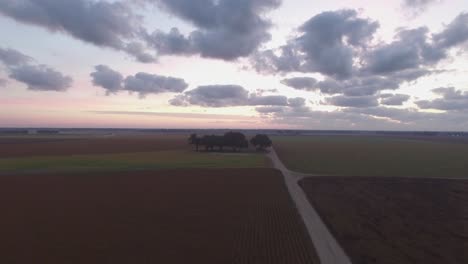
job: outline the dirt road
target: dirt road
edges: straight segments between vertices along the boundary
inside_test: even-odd
[[[289,192],[302,218],[321,261],[321,264],[352,264],[349,258],[327,228],[314,208],[309,202],[305,194],[298,184],[298,180],[299,180],[306,175],[290,171],[286,168],[277,155],[274,149],[272,148],[268,155],[272,162],[275,168],[281,171],[284,177]]]

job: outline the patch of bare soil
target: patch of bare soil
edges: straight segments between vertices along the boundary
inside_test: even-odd
[[[447,263],[456,264],[468,263],[468,180],[392,178],[334,177],[311,177],[301,181],[301,185],[307,194],[310,200],[339,242],[351,258],[353,263],[365,264],[370,263],[397,264],[416,263],[434,264]]]

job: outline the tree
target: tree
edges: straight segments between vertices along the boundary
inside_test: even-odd
[[[233,151],[237,151],[237,149],[248,148],[248,141],[245,136],[245,135],[239,132],[227,132],[223,136],[213,135],[206,135],[200,138],[196,134],[192,134],[189,138],[189,143],[196,145],[197,152],[199,145],[205,146],[205,151],[214,151],[216,146],[222,152],[224,147],[232,147]]]
[[[248,142],[244,134],[243,134],[239,132],[232,132],[232,131],[224,134],[224,142],[226,146],[228,146],[232,147],[233,151],[237,151],[237,149],[246,148],[248,147]]]
[[[268,136],[264,134],[258,134],[250,140],[251,144],[255,146],[258,150],[264,150],[268,147],[270,147],[272,146],[272,142]]]
[[[201,144],[201,139],[198,137],[196,133],[192,134],[191,134],[188,140],[189,142],[189,144],[194,145],[196,146],[196,150],[198,153],[200,142]]]

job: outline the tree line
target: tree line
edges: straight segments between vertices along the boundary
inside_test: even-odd
[[[232,151],[236,151],[250,147],[246,136],[242,133],[238,132],[228,132],[223,135],[205,135],[201,137],[196,134],[191,134],[188,140],[189,144],[194,145],[197,151],[199,151],[200,146],[204,146],[205,151],[216,151],[214,150],[222,151],[226,148],[231,148]],[[259,134],[250,139],[250,143],[254,146],[259,150],[264,150],[272,145],[272,142],[267,135],[263,134]]]

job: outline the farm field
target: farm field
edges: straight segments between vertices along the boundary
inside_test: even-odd
[[[325,177],[308,177],[300,182],[309,199],[336,238],[351,258],[352,262],[361,264],[374,263],[390,264],[423,263],[431,264],[448,263],[459,264],[468,262],[468,180],[427,179],[415,178],[357,177]]]
[[[269,167],[269,162],[264,155],[256,153],[196,153],[187,143],[187,136],[157,135],[155,136],[127,136],[105,137],[61,138],[57,137],[45,138],[28,137],[20,138],[0,138],[0,174],[50,172],[111,171],[151,170],[160,169],[197,168],[254,168]]]
[[[157,151],[189,149],[187,142],[187,136],[179,135],[126,135],[104,136],[82,135],[84,136],[62,136],[58,135],[44,136],[33,136],[0,137],[0,158],[43,156],[77,155],[92,154],[132,153],[133,152],[153,152]]]
[[[468,177],[468,144],[438,141],[434,141],[385,137],[359,136],[293,136],[289,137],[273,137],[275,150],[281,159],[289,169],[300,172],[327,175],[356,176],[381,176],[422,177],[450,177],[459,178]]]
[[[311,242],[289,196],[280,173],[271,169],[192,169],[188,170],[163,170],[152,172],[44,175],[21,175],[0,177],[0,207],[3,213],[0,219],[1,249],[0,259],[2,263],[197,263],[317,263]]]

